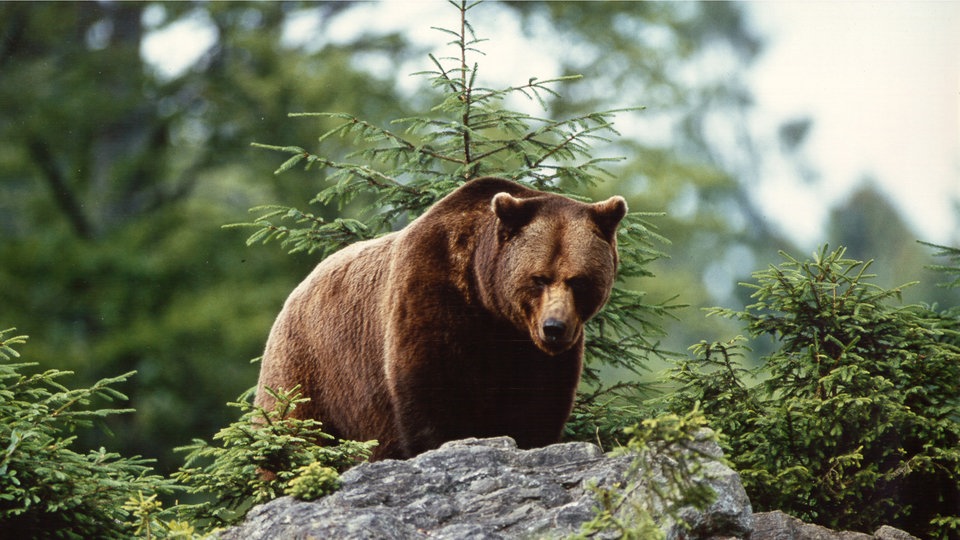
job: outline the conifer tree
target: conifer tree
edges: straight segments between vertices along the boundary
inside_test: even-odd
[[[755,302],[742,310],[716,309],[712,312],[744,322],[751,337],[771,337],[777,347],[753,371],[742,363],[744,338],[725,343],[701,343],[693,348],[697,358],[680,362],[670,376],[681,386],[666,399],[672,411],[685,411],[700,402],[711,426],[723,432],[726,454],[740,474],[755,510],[782,510],[805,520],[837,529],[869,531],[889,523],[925,538],[955,538],[960,528],[960,354],[957,344],[960,319],[956,308],[938,312],[925,305],[897,306],[903,287],[888,289],[873,284],[874,275],[867,273],[870,263],[846,258],[844,249],[821,248],[810,261],[787,257],[783,263],[755,273],[749,287]],[[941,248],[941,253],[960,263],[960,251]],[[957,276],[957,266],[939,265],[942,271]]]
[[[152,470],[152,460],[123,456],[103,449],[85,451],[78,447],[76,440],[79,432],[92,428],[94,423],[112,415],[131,411],[127,409],[95,408],[89,406],[96,401],[122,401],[128,398],[115,388],[133,374],[129,373],[101,380],[87,388],[69,388],[60,381],[73,373],[52,369],[34,373],[37,363],[20,361],[20,347],[26,343],[28,336],[18,335],[11,329],[0,330],[0,442],[0,535],[4,538],[132,538],[135,527],[130,521],[130,511],[123,503],[135,493],[170,494],[175,488],[173,482],[158,475]]]

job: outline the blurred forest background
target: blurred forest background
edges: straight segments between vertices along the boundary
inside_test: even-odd
[[[428,54],[401,35],[357,31],[342,40],[322,40],[355,5],[351,3],[24,3],[0,2],[0,326],[32,336],[26,354],[41,367],[75,370],[74,387],[131,370],[139,372],[124,389],[137,413],[111,420],[113,436],[84,443],[156,458],[165,473],[180,464],[169,450],[196,437],[207,438],[234,418],[226,404],[255,383],[263,342],[285,297],[317,261],[313,255],[285,253],[276,245],[246,247],[247,230],[223,229],[223,224],[250,221],[249,208],[266,203],[304,207],[324,182],[318,174],[295,169],[274,177],[278,156],[250,147],[250,142],[305,145],[324,131],[316,119],[287,119],[287,112],[344,112],[383,123],[424,110],[426,81],[399,70],[405,61]],[[568,49],[542,53],[559,57],[564,72],[586,77],[557,87],[563,99],[549,101],[544,116],[557,117],[623,106],[646,106],[646,111],[624,114],[616,120],[626,136],[601,149],[606,156],[628,156],[590,196],[626,195],[633,210],[666,212],[654,222],[672,243],[661,247],[669,257],[657,262],[656,277],[636,284],[654,302],[670,299],[689,305],[666,323],[669,350],[682,351],[701,340],[728,339],[742,331],[731,321],[705,317],[699,307],[743,307],[750,293],[735,283],[779,260],[778,250],[808,255],[768,222],[749,196],[759,174],[758,147],[747,127],[752,101],[744,74],[766,45],[746,19],[743,5],[726,3],[506,3],[484,5],[474,16],[514,17],[531,36],[544,31],[561,36]],[[958,304],[934,285],[943,278],[923,269],[932,256],[873,182],[868,181],[833,209],[821,242],[849,247],[848,257],[876,260],[877,283],[887,287],[919,279],[906,300]],[[205,27],[213,42],[197,62],[174,74],[146,61],[143,46],[150,35],[186,21]],[[761,145],[789,155],[802,147],[811,121],[785,118],[778,142]],[[318,39],[306,42],[289,39],[292,25],[306,16],[318,21]],[[320,152],[335,160],[350,149],[328,139]]]

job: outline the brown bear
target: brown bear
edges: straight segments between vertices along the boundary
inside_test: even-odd
[[[531,189],[506,180],[486,177],[466,182],[400,231],[349,246],[325,259],[289,296],[270,333],[261,367],[256,403],[269,409],[274,399],[263,388],[290,389],[299,384],[307,401],[292,412],[295,417],[320,419],[327,431],[338,438],[380,441],[371,459],[410,457],[453,439],[509,435],[524,449],[558,442],[572,407],[582,367],[585,322],[598,312],[609,296],[617,269],[616,230],[628,207],[621,196],[591,205]]]

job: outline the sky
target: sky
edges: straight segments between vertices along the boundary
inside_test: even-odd
[[[921,240],[960,246],[960,77],[960,2],[942,1],[829,2],[785,1],[744,3],[753,28],[765,41],[765,50],[751,66],[747,77],[755,99],[751,128],[764,156],[755,198],[765,216],[801,246],[813,247],[823,241],[823,230],[831,205],[838,205],[868,176],[891,201]],[[389,0],[381,4],[362,5],[345,12],[324,39],[335,42],[348,40],[352,32],[404,30],[416,44],[440,50],[449,38],[429,27],[449,25],[448,9],[437,9],[438,1]],[[534,74],[545,79],[560,70],[550,47],[535,47],[524,40],[518,21],[502,14],[474,21],[477,34],[491,39],[482,46],[487,55],[485,76],[490,85],[517,83]],[[156,33],[145,43],[142,53],[171,76],[191,65],[216,39],[208,23],[196,18]],[[777,151],[777,130],[784,121],[811,118],[813,129],[795,157],[816,174],[812,180],[799,177],[796,166]],[[317,21],[305,16],[290,27],[290,40],[317,31]],[[498,58],[524,58],[520,61],[491,62]],[[411,73],[427,66],[405,66]],[[489,72],[491,65],[505,66],[497,72]]]
[[[867,174],[872,178],[923,240],[960,245],[960,225],[956,205],[960,203],[960,2],[844,2],[759,2],[747,4],[755,27],[767,41],[767,49],[751,68],[750,83],[756,102],[756,131],[772,136],[776,121],[807,116],[815,121],[802,155],[819,173],[819,180],[807,184],[785,171],[784,163],[768,163],[760,199],[772,218],[781,221],[793,237],[806,243],[817,242],[825,215],[817,201],[823,198],[838,201],[850,193]]]

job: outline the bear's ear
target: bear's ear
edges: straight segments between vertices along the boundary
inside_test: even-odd
[[[617,228],[619,224],[627,212],[627,204],[624,198],[619,196],[614,196],[606,200],[590,205],[593,218],[600,230],[602,234],[608,241],[613,242]]]
[[[522,199],[516,198],[506,192],[496,193],[492,200],[491,207],[503,228],[509,234],[513,234],[517,232],[531,221],[535,215],[538,204],[536,200],[530,199]]]

